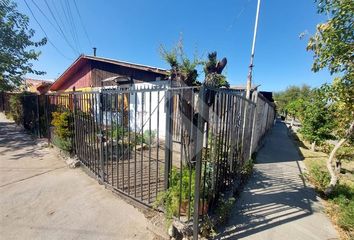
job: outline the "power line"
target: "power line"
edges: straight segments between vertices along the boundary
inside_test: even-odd
[[[237,15],[233,18],[232,23],[228,26],[227,31],[230,31],[233,27],[233,26],[241,15],[242,15],[246,8],[250,2],[252,0],[247,0],[247,2],[245,2],[243,6]]]
[[[70,42],[69,42],[60,26],[57,22],[55,17],[52,13],[51,9],[49,9],[49,10],[52,15],[52,16],[57,24],[59,28],[59,31],[58,29],[49,18],[35,2],[34,0],[31,0],[32,2],[35,6],[41,13],[46,19],[53,27],[57,32],[59,35],[63,37],[63,38],[74,52],[77,51],[75,52],[79,53],[78,51],[74,49]],[[46,5],[47,3],[47,1],[45,0]],[[49,8],[48,4],[47,7]]]
[[[67,24],[66,23],[67,27],[68,25],[69,31],[71,34],[72,40],[73,40],[76,47],[78,50],[78,41],[75,37],[75,33],[73,28],[72,23],[69,18],[68,14],[67,9],[64,8],[66,7],[63,2],[63,1],[59,0],[60,4],[65,19]]]
[[[81,49],[80,42],[80,40],[78,36],[78,33],[74,19],[71,9],[71,5],[69,1],[67,0],[65,0],[66,5],[67,9],[70,22],[73,28],[73,30],[75,37],[76,38],[79,49]]]
[[[79,10],[77,6],[76,0],[73,0],[76,11],[79,17],[80,21],[81,24],[85,34],[87,38],[90,45],[91,47],[92,45],[92,43],[88,34],[86,28],[84,24]]]
[[[58,21],[59,19],[61,25],[62,25],[64,30],[66,30],[66,24],[64,24],[64,21],[63,21],[60,13],[55,3],[55,2],[56,1],[52,2],[53,8],[55,12],[54,16],[56,14],[58,18]]]
[[[57,16],[59,21],[65,32],[69,34],[71,37],[71,38],[74,42],[74,46],[75,44],[75,42],[72,36],[72,32],[70,35],[70,31],[72,29],[68,28],[68,25],[70,24],[65,23],[65,21],[62,17],[62,12],[61,14],[59,7],[60,9],[60,5],[58,8],[56,5],[54,0],[52,3],[53,4],[53,8]],[[79,52],[77,48],[76,49],[75,51]]]
[[[70,58],[63,54],[55,45],[52,41],[51,42],[47,34],[35,16],[32,10],[28,4],[26,0],[24,1],[32,16],[43,32],[46,37],[48,41],[58,53],[59,53],[65,58],[69,60],[72,60],[72,58]]]

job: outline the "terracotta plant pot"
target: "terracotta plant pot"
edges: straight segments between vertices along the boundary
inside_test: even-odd
[[[188,212],[189,208],[189,204],[188,200],[182,200],[180,207],[180,215],[182,216],[186,216]],[[208,204],[205,200],[203,207],[203,200],[200,200],[199,205],[199,215],[203,215],[207,213],[208,211]]]

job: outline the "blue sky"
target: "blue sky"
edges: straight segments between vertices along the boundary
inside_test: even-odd
[[[76,0],[83,24],[88,32],[89,40],[86,36],[75,8],[73,0],[46,0],[57,19],[74,50],[70,47],[64,39],[38,10],[34,1],[55,26],[54,21],[44,0],[26,0],[51,41],[67,57],[63,57],[50,43],[41,48],[42,54],[34,66],[40,70],[45,70],[47,74],[38,78],[46,78],[55,79],[78,57],[79,53],[92,54],[92,46],[96,46],[98,56],[144,64],[164,68],[169,68],[159,55],[159,48],[161,44],[168,48],[175,46],[182,32],[185,51],[191,58],[196,50],[199,56],[206,56],[209,51],[217,51],[220,58],[225,56],[229,61],[225,72],[231,85],[238,85],[245,84],[248,70],[257,0],[190,1],[184,0],[175,1],[169,0],[132,0],[128,1],[98,0]],[[291,85],[307,84],[314,87],[330,81],[331,77],[327,71],[316,73],[311,72],[312,58],[312,52],[306,52],[306,47],[308,36],[302,40],[298,39],[301,32],[308,31],[311,35],[315,30],[316,24],[324,20],[324,16],[317,15],[314,1],[304,0],[262,0],[257,39],[253,80],[256,85],[261,84],[261,90],[272,91],[282,90]],[[17,0],[19,10],[30,17],[30,25],[36,32],[37,39],[45,35],[33,18],[24,0]],[[67,3],[71,6],[73,24],[69,23],[70,16],[65,14],[62,8],[66,9]]]

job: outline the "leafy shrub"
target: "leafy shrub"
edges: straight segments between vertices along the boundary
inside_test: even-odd
[[[156,141],[156,131],[145,130],[143,134],[142,134],[138,132],[130,132],[130,142],[133,146],[137,145],[138,146],[142,144],[142,143],[145,144],[149,145],[155,143]],[[129,130],[125,130],[125,136],[129,136],[128,135]],[[150,133],[151,135],[151,143],[150,140]]]
[[[321,152],[323,152],[329,154],[332,150],[334,147],[332,144],[326,142],[322,142],[319,146]]]
[[[334,208],[334,213],[337,217],[337,223],[343,230],[354,232],[354,185],[350,186],[342,184],[338,184],[335,188],[331,195],[329,197],[329,201],[335,205]]]
[[[53,112],[52,115],[52,119],[51,123],[54,127],[54,136],[52,136],[52,140],[53,144],[64,150],[69,151],[71,151],[72,148],[71,143],[72,131],[71,133],[70,126],[71,122],[70,120],[71,116],[71,112],[69,111],[64,111],[62,112]]]
[[[336,204],[338,204],[340,209],[338,212],[338,225],[342,228],[347,231],[354,231],[354,200],[350,200],[343,198],[339,198],[336,200]]]
[[[253,160],[254,159],[250,159],[246,161],[241,169],[241,175],[243,175],[245,177],[249,176],[252,173],[254,165]]]
[[[13,119],[15,122],[15,123],[19,125],[23,123],[23,107],[22,100],[23,94],[13,94],[15,95],[11,95],[9,99],[10,111],[10,115]]]
[[[124,127],[120,125],[117,125],[113,127],[112,132],[113,139],[120,139],[125,136],[122,135],[124,134],[126,136],[128,132],[128,130],[124,128]]]
[[[218,225],[220,225],[226,223],[229,218],[231,214],[231,211],[235,202],[236,201],[234,197],[231,197],[227,199],[223,198],[223,196],[221,196],[218,202],[217,207],[215,212],[216,214],[216,221]]]
[[[191,168],[191,170],[187,167],[182,168],[182,173],[175,167],[173,167],[171,173],[170,186],[168,190],[164,192],[160,193],[154,205],[156,207],[163,206],[165,210],[167,218],[171,218],[178,215],[180,204],[180,197],[182,202],[186,202],[189,198],[189,191],[191,200],[189,204],[191,204],[191,210],[190,214],[192,214],[193,210],[194,195],[195,179],[195,170]],[[180,187],[180,180],[182,180],[182,187]],[[189,214],[189,212],[186,213]]]
[[[339,182],[334,189],[330,196],[328,196],[328,201],[331,203],[330,206],[329,214],[335,217],[337,225],[350,235],[349,239],[354,238],[354,184],[349,185],[345,184]],[[323,194],[323,192],[329,184],[330,180],[330,176],[328,172],[324,169],[317,165],[314,165],[310,167],[308,176],[309,180],[313,183],[318,191]]]
[[[162,207],[165,209],[166,217],[170,219],[174,216],[178,216],[179,211],[183,215],[192,215],[194,211],[195,177],[195,170],[193,166],[189,167],[185,165],[182,170],[175,167],[172,168],[170,179],[170,186],[168,190],[159,194],[155,203],[154,202],[154,207]],[[207,166],[206,170],[203,165],[202,172],[206,173],[202,178],[200,185],[200,195],[199,214],[206,214],[208,210],[210,197],[211,179],[209,172],[211,168]]]
[[[63,112],[53,112],[52,114],[53,120],[52,118],[51,124],[55,127],[54,132],[59,138],[63,138],[64,139],[69,138],[71,137],[70,124],[70,120],[71,114],[69,111],[65,111]]]
[[[330,176],[328,172],[320,167],[319,165],[315,164],[309,168],[309,175],[310,180],[320,192],[323,192],[326,188],[330,182]]]
[[[145,130],[143,134],[137,134],[135,140],[135,144],[138,145],[142,143],[150,145],[148,144],[150,144],[154,143],[156,139],[156,131]],[[150,133],[151,135],[151,143],[150,140]]]
[[[340,160],[347,161],[354,161],[354,146],[349,144],[347,144],[338,149],[337,153],[336,154],[336,158]]]
[[[204,238],[212,237],[216,236],[215,226],[212,218],[209,218],[211,217],[207,215],[203,220],[203,221],[200,228],[200,235]]]
[[[65,139],[61,138],[54,134],[52,137],[51,141],[52,143],[53,144],[59,148],[65,151],[70,152],[72,149],[72,143],[70,139]]]
[[[339,148],[336,154],[336,158],[340,160],[349,161],[354,161],[354,147],[352,144],[348,143],[346,144],[345,144]],[[325,142],[320,145],[320,150],[323,152],[328,154],[333,150],[334,146],[333,144],[327,143]]]

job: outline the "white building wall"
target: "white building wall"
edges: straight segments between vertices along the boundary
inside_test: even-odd
[[[129,103],[130,119],[130,127],[132,131],[136,130],[143,133],[151,128],[151,131],[155,133],[160,138],[164,139],[166,130],[166,114],[165,105],[166,107],[165,90],[157,90],[137,91],[133,91],[130,95]],[[162,87],[168,84],[166,81],[155,81],[151,83],[142,83],[134,84],[133,88],[138,90],[139,89],[151,89],[155,87]]]

